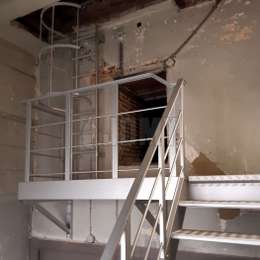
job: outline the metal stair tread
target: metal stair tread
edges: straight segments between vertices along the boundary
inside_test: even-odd
[[[216,208],[235,209],[260,209],[260,200],[259,202],[249,201],[199,201],[191,200],[187,200],[185,201],[181,201],[179,202],[179,206],[183,207],[198,208]]]
[[[254,175],[220,175],[202,176],[189,176],[189,182],[192,183],[210,183],[229,182],[260,182],[260,175],[258,174]]]
[[[260,246],[260,236],[258,235],[245,234],[233,233],[227,233],[214,231],[194,230],[182,229],[176,231],[172,233],[172,239],[185,240],[203,241],[210,242],[223,243],[232,244],[249,245],[256,246]]]

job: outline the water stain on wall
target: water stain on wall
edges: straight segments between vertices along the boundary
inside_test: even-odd
[[[202,176],[221,175],[225,175],[224,171],[223,171],[218,167],[216,163],[212,161],[204,154],[200,152],[198,157],[191,163],[190,168],[190,175],[195,176]],[[239,216],[240,216],[240,210],[226,209],[219,209],[218,211],[218,215],[220,219],[227,220],[231,220]]]
[[[212,161],[204,154],[200,152],[198,157],[192,161],[190,168],[190,175],[195,176],[202,176],[221,175],[225,175],[224,171],[223,171],[218,167],[216,163]]]

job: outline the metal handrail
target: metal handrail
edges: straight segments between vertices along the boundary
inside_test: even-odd
[[[166,86],[173,87],[176,85],[174,84],[169,84],[167,81],[152,73],[147,73],[143,74],[120,79],[92,85],[88,86],[85,86],[78,89],[75,89],[58,92],[53,92],[46,95],[44,95],[40,97],[36,97],[29,99],[27,99],[20,102],[25,103],[48,99],[52,97],[65,96],[69,94],[74,95],[78,95],[83,92],[100,89],[103,89],[116,86],[117,85],[121,85],[147,79],[153,79],[159,83],[160,83]]]
[[[118,244],[125,230],[137,197],[142,185],[148,170],[158,146],[161,138],[164,134],[165,128],[169,120],[169,117],[172,112],[176,102],[179,93],[184,84],[184,80],[180,79],[177,83],[172,92],[170,99],[161,119],[153,137],[140,168],[140,173],[134,182],[128,195],[127,199],[124,204],[117,221],[102,255],[100,260],[112,260],[114,256]]]

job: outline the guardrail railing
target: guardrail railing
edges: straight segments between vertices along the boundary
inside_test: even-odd
[[[26,182],[52,180],[68,180],[88,178],[97,178],[104,174],[107,178],[118,178],[120,174],[127,172],[138,173],[140,169],[140,164],[125,168],[119,168],[119,146],[141,143],[146,143],[147,147],[152,140],[152,137],[144,137],[119,139],[119,123],[122,118],[141,115],[148,112],[152,113],[158,111],[161,113],[165,110],[166,105],[156,106],[129,111],[121,112],[118,108],[118,98],[120,87],[126,84],[148,79],[152,79],[165,87],[165,93],[173,88],[175,84],[170,84],[161,78],[151,73],[141,75],[135,76],[81,88],[60,92],[53,92],[48,95],[31,99],[25,101],[27,113],[26,118],[26,139],[25,178]],[[97,114],[95,109],[91,110],[91,103],[96,102],[95,94],[97,90],[101,93],[111,89],[111,111]],[[111,165],[103,168],[99,167],[97,161],[100,156],[99,151],[109,149]],[[73,167],[76,161],[79,165],[83,161],[87,161],[84,156],[87,154],[91,159],[89,164],[94,164],[91,169],[80,169]],[[102,124],[109,128],[110,133],[105,135],[101,138],[97,138],[98,132],[102,128]],[[157,166],[151,165],[149,170],[153,172],[160,169]],[[181,114],[176,115],[174,120],[181,121]],[[170,136],[164,135],[165,142],[169,138],[174,139],[174,135]],[[169,172],[171,170],[169,166],[164,168]],[[81,160],[82,156],[85,160]]]

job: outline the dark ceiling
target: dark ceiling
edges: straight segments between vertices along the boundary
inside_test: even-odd
[[[87,24],[100,23],[105,21],[120,14],[127,12],[129,10],[134,10],[141,9],[149,5],[165,1],[165,0],[99,0],[72,0],[64,2],[71,2],[79,4],[82,6],[80,13],[80,25]],[[75,10],[70,8],[64,7],[59,7],[55,9],[55,29],[59,31],[68,33],[72,31],[72,28],[75,24],[76,18],[76,14]],[[40,17],[41,9],[22,17],[16,19],[15,21],[19,23],[23,27],[31,33],[37,37],[39,37],[40,29]],[[195,5],[201,2],[209,1],[211,0],[172,0],[175,1],[179,8],[185,8],[190,6]],[[49,26],[51,23],[51,10],[45,14],[45,21]],[[48,35],[44,32],[43,38],[47,40]]]

